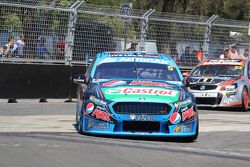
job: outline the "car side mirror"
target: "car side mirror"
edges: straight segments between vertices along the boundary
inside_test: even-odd
[[[73,81],[74,83],[79,84],[85,84],[86,82],[86,76],[83,74],[77,74],[79,75],[75,75]]]

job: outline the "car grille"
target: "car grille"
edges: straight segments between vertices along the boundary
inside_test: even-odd
[[[159,132],[160,130],[160,122],[152,121],[123,121],[123,131],[138,132]]]
[[[190,89],[193,90],[213,90],[217,88],[217,85],[193,85],[195,86],[190,86]],[[204,89],[201,89],[201,86],[204,86]]]
[[[113,107],[114,111],[118,114],[149,114],[158,115],[167,114],[171,111],[171,107],[169,105],[161,103],[150,103],[126,102],[117,102]]]

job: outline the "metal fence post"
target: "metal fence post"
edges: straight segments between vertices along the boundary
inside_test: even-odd
[[[68,31],[66,39],[65,57],[65,65],[71,65],[72,58],[73,52],[74,40],[75,30],[75,26],[77,19],[77,11],[78,7],[80,7],[83,2],[84,4],[84,0],[82,1],[77,0],[72,6],[71,4],[69,17],[68,24]]]
[[[140,51],[144,51],[145,49],[145,44],[147,36],[147,33],[149,21],[149,16],[155,12],[155,9],[149,9],[148,11],[144,13],[143,18],[141,25],[140,41],[139,51],[140,49]]]
[[[202,58],[203,60],[206,59],[207,55],[208,57],[209,46],[211,35],[212,26],[213,22],[219,17],[216,15],[214,15],[210,17],[206,22],[206,29],[203,45],[203,56]]]
[[[75,26],[77,19],[77,10],[81,5],[81,4],[85,2],[84,0],[83,1],[77,0],[70,8],[70,13],[68,23],[68,31],[66,39],[65,57],[65,65],[69,65],[70,76],[69,81],[69,99],[65,101],[68,102],[72,102],[72,96],[71,98],[72,90],[71,90],[73,78],[72,73],[73,69],[72,68],[72,63],[71,65],[73,54],[74,40],[75,30]]]

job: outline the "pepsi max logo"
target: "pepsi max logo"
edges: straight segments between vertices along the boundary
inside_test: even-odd
[[[88,113],[88,114],[92,113],[92,112],[94,109],[94,104],[92,103],[88,103],[86,107],[86,113]]]
[[[175,112],[170,116],[170,122],[173,124],[178,124],[181,120],[181,115],[179,113]]]

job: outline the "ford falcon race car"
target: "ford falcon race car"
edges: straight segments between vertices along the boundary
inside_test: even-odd
[[[198,115],[197,108],[192,96],[186,89],[183,84],[183,78],[181,73],[174,61],[170,57],[166,55],[156,53],[134,52],[106,52],[97,54],[91,65],[89,66],[85,75],[74,79],[75,83],[78,83],[76,118],[76,127],[79,133],[98,134],[104,135],[129,136],[182,137],[186,140],[195,140],[198,135]]]
[[[249,60],[239,59],[224,59],[220,60],[209,60],[205,61],[199,65],[193,70],[191,72],[187,78],[186,83],[189,91],[192,92],[196,99],[197,106],[225,107],[239,107],[243,111],[247,111],[249,102],[250,75],[250,71],[249,66],[250,68]]]

